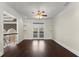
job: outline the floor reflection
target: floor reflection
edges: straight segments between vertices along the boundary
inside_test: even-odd
[[[35,56],[39,54],[40,55],[42,55],[44,53],[45,49],[45,44],[44,40],[34,40],[32,44],[33,54],[34,56],[35,54]]]
[[[44,40],[40,40],[39,43],[39,50],[40,52],[44,52],[45,48],[45,44]]]
[[[34,40],[32,44],[32,48],[34,52],[37,51],[38,51],[39,47],[38,48],[39,44],[38,40]]]

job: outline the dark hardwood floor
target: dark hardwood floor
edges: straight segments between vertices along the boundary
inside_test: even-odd
[[[11,47],[9,46],[5,48],[5,52],[3,56],[1,57],[78,57],[76,55],[64,48],[52,40],[25,40],[23,41],[19,44],[17,46]]]

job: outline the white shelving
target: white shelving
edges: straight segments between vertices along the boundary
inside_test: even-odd
[[[17,22],[4,22],[4,24],[17,24]]]
[[[19,34],[17,33],[4,33],[4,35],[8,35],[15,34]]]
[[[14,18],[14,16],[10,14],[5,12],[4,14],[3,12],[3,29],[6,31],[3,32],[4,38],[4,48],[8,46],[9,45],[15,45],[17,40],[16,41],[17,37],[17,33],[18,35],[17,30],[17,20],[15,16]]]

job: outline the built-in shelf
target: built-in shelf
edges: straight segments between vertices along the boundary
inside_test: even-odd
[[[3,29],[6,31],[3,32],[4,40],[4,48],[10,45],[13,45],[11,46],[16,45],[17,42],[16,41],[18,33],[17,30],[17,18],[14,16],[5,11],[3,13]],[[7,37],[7,35],[8,35],[8,36]],[[12,36],[11,37],[11,35],[12,35]]]
[[[17,24],[17,22],[4,22],[4,24]]]
[[[4,33],[4,35],[14,35],[19,33]]]

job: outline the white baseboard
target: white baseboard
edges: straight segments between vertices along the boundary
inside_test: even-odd
[[[79,56],[79,52],[69,47],[62,42],[61,42],[57,40],[53,40],[62,46],[70,51],[76,55]]]

